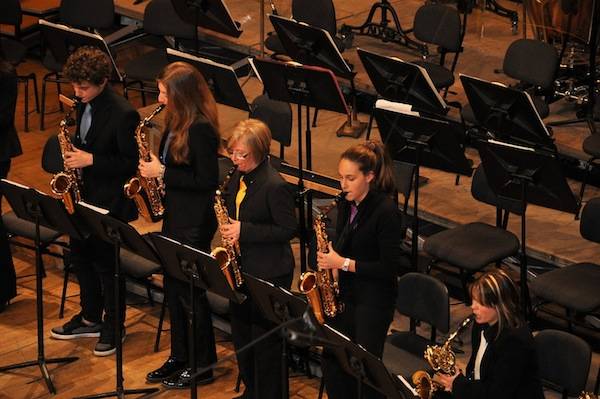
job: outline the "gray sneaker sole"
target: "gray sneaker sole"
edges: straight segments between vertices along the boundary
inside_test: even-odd
[[[50,333],[52,338],[62,340],[68,340],[82,338],[96,338],[100,337],[100,332],[89,332],[85,333],[67,334],[63,334],[52,331]]]
[[[100,350],[94,349],[93,353],[95,356],[102,357],[109,356],[115,353],[116,351],[116,347],[114,347],[107,350]],[[123,343],[125,340],[126,336],[123,336],[121,342]]]

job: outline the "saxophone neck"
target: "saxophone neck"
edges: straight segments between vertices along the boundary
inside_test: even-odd
[[[450,345],[451,343],[456,337],[459,334],[470,324],[475,320],[475,316],[472,314],[471,315],[464,319],[459,326],[448,338],[445,343],[445,345]]]

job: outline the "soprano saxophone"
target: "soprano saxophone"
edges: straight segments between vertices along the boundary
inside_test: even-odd
[[[75,210],[75,204],[81,200],[81,170],[68,167],[65,162],[65,153],[73,151],[74,149],[68,129],[69,124],[71,120],[71,115],[78,103],[78,100],[69,98],[61,94],[58,99],[69,107],[64,117],[61,121],[59,127],[59,132],[57,136],[63,162],[63,172],[55,173],[50,182],[51,191],[56,195],[61,197],[65,207],[69,214],[73,214]]]
[[[301,274],[299,282],[299,290],[306,295],[309,303],[317,320],[323,325],[326,316],[332,318],[343,311],[344,306],[339,299],[339,288],[338,283],[331,269],[326,270],[310,271]],[[332,202],[315,220],[313,225],[315,232],[318,252],[326,253],[329,251],[328,246],[328,239],[325,222],[328,214],[344,195],[344,193],[340,193]]]
[[[238,242],[232,243],[223,238],[222,241],[222,246],[213,249],[211,255],[215,257],[231,288],[234,289],[241,287],[244,282],[239,261],[241,252]],[[229,223],[229,215],[223,197],[224,190],[237,167],[233,166],[229,171],[221,186],[217,189],[215,197],[214,209],[219,227]]]
[[[124,186],[124,193],[126,197],[134,200],[140,214],[146,219],[152,222],[156,222],[162,218],[164,213],[164,207],[162,202],[163,190],[163,183],[161,178],[146,178],[142,176],[138,170],[135,176],[131,178]],[[164,109],[164,104],[160,104],[153,112],[139,123],[135,131],[135,136],[140,160],[147,162],[151,160],[151,155],[145,130],[152,119]]]

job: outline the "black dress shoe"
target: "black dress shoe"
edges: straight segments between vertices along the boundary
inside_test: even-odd
[[[162,383],[163,386],[169,389],[186,389],[190,387],[190,378],[191,372],[189,368],[188,368],[170,377],[163,380]],[[196,385],[206,385],[212,383],[215,379],[213,376],[212,370],[209,370],[196,378]]]
[[[172,376],[176,374],[180,374],[182,370],[184,370],[186,366],[186,362],[177,361],[174,357],[169,357],[163,365],[157,369],[147,374],[146,378],[148,382],[159,382]]]

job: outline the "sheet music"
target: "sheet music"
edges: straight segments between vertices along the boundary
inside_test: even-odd
[[[397,376],[403,384],[404,385],[406,386],[408,390],[410,390],[412,394],[416,397],[420,397],[419,396],[417,392],[411,385],[403,376],[399,374]]]
[[[412,111],[412,105],[404,103],[394,102],[384,99],[380,99],[376,101],[375,107],[378,109],[382,109],[390,111],[404,114],[414,116],[420,116],[419,112]]]
[[[494,144],[513,148],[532,152],[535,152],[535,149],[533,148],[504,142],[491,139],[487,142]]]
[[[252,57],[251,57],[247,59],[255,75],[260,81],[262,84],[263,82],[263,81],[255,65],[254,60],[256,60]]]
[[[109,212],[109,210],[90,204],[83,201],[81,201],[77,203],[77,204],[93,210],[104,215],[107,215]]]
[[[171,48],[167,48],[167,54],[179,57],[188,59],[193,61],[198,62],[231,71],[233,73],[235,73],[234,69],[229,65],[221,64],[209,59],[196,56],[177,50]]]
[[[1,181],[15,186],[24,189],[29,189],[30,187],[24,185],[13,181],[11,180],[5,179],[1,179]]]

